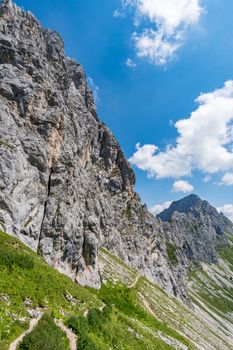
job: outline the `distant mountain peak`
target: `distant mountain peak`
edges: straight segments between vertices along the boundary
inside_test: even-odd
[[[208,201],[202,199],[198,196],[194,194],[191,194],[177,201],[172,202],[169,208],[165,209],[165,210],[156,216],[164,222],[168,222],[175,219],[180,220],[179,213],[185,214],[191,220],[195,219],[199,222],[205,221],[210,223],[211,221],[211,226],[215,229],[216,233],[221,235],[227,232],[233,233],[233,225],[231,221],[223,214],[218,212],[216,208],[211,205]]]
[[[191,211],[195,208],[201,207],[203,203],[209,203],[205,201],[204,201],[198,196],[195,194],[191,194],[177,201],[172,202],[169,208],[166,209],[157,216],[163,221],[169,221],[171,218],[174,212],[187,213]]]
[[[218,212],[216,208],[211,205],[208,201],[204,200],[203,200],[198,196],[195,194],[191,194],[177,201],[172,202],[169,208],[166,209],[162,212],[157,215],[162,221],[167,221],[171,220],[173,215],[175,212],[182,213],[186,214],[195,212],[200,211],[205,214],[209,216],[217,218],[217,219],[221,220],[230,221],[224,215],[224,214]]]

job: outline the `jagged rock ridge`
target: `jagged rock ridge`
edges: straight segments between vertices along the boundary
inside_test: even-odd
[[[203,200],[195,194],[192,194],[178,201],[173,202],[168,209],[166,209],[161,213],[157,216],[163,221],[167,221],[171,220],[175,212],[179,213],[183,213],[187,215],[190,213],[196,214],[202,212],[207,216],[209,216],[211,223],[215,230],[218,235],[222,235],[227,232],[228,229],[232,227],[232,222],[226,217],[221,213],[218,212],[217,209],[210,205],[207,201]]]
[[[163,223],[160,219],[153,217],[141,203],[139,196],[134,191],[134,174],[114,137],[105,125],[99,121],[91,92],[88,86],[82,65],[64,56],[63,42],[59,34],[50,30],[43,29],[33,15],[23,11],[10,1],[3,1],[0,6],[0,157],[0,227],[5,231],[17,237],[45,257],[50,264],[82,284],[99,287],[101,282],[101,273],[98,261],[98,246],[103,246],[123,259],[128,264],[147,276],[150,280],[158,282],[165,290],[187,300],[186,274],[190,261],[194,260],[195,244],[193,240],[187,244],[186,232],[181,222],[171,223]],[[169,259],[169,243],[175,239],[175,263]],[[209,241],[208,231],[202,239],[203,246]],[[202,256],[207,259],[215,253],[211,251]],[[189,252],[193,244],[193,254]]]
[[[233,223],[221,213],[218,213],[218,211],[206,201],[201,200],[197,195],[192,194],[178,201],[173,202],[168,209],[166,209],[157,216],[164,222],[164,228],[166,232],[166,226],[169,222],[168,231],[168,240],[174,244],[174,246],[179,247],[178,253],[183,264],[189,266],[190,261],[195,264],[204,261],[211,263],[218,263],[217,250],[218,246],[223,246],[228,244],[227,234],[233,234]]]

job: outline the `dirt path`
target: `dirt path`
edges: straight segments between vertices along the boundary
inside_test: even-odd
[[[141,276],[139,275],[137,275],[135,281],[129,286],[127,287],[130,289],[134,288],[137,283],[139,280]]]
[[[23,333],[12,343],[11,344],[9,348],[9,350],[16,350],[16,349],[19,344],[23,339],[25,336],[32,332],[32,331],[39,321],[40,319],[40,317],[36,319],[32,319],[30,322],[30,324],[28,330],[27,330]]]
[[[98,311],[99,310],[102,312],[104,308],[106,305],[106,304],[102,302],[102,306],[98,307]],[[88,316],[89,310],[90,309],[86,309],[83,314],[83,317],[87,318],[86,317]]]
[[[139,292],[138,294],[140,297],[142,301],[144,306],[149,313],[155,317],[156,317],[156,316],[155,312],[151,309],[150,305],[143,295]]]
[[[55,322],[61,329],[66,335],[70,343],[70,350],[77,350],[77,336],[68,328],[59,320],[55,320]]]

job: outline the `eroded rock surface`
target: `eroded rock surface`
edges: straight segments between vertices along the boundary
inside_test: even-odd
[[[88,86],[85,74],[81,65],[65,56],[62,40],[58,33],[43,29],[33,15],[20,9],[10,1],[3,1],[0,6],[0,197],[0,228],[12,235],[16,236],[46,258],[47,262],[80,283],[100,288],[101,280],[98,261],[98,249],[103,246],[120,257],[128,264],[147,276],[151,280],[157,282],[167,291],[187,301],[186,276],[187,269],[193,257],[188,246],[183,247],[187,240],[182,220],[174,224],[164,223],[150,214],[134,190],[135,176],[118,143],[107,127],[99,121],[92,94]],[[168,244],[172,239],[176,243],[175,262],[169,259]],[[214,247],[210,252],[203,253],[203,258],[208,260],[210,255],[215,259]],[[208,242],[213,238],[207,234]]]

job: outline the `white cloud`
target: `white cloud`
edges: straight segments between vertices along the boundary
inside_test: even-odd
[[[195,23],[199,20],[202,10],[199,0],[144,0],[137,0],[137,8],[139,15],[148,17],[152,23],[154,22],[165,28],[166,32],[171,33],[178,27],[183,23],[187,25]]]
[[[166,150],[159,150],[158,146],[145,144],[144,146],[136,145],[136,151],[129,160],[131,164],[135,165],[139,168],[148,172],[149,176],[157,178],[173,177],[177,178],[191,175],[193,170],[199,170],[208,175],[222,172],[233,171],[233,81],[227,81],[222,89],[218,89],[213,92],[200,95],[196,101],[199,105],[188,119],[180,120],[175,124],[178,134],[175,145],[167,145]],[[223,182],[230,184],[232,178],[232,174],[224,173]]]
[[[114,9],[113,16],[113,17],[120,18],[120,17],[124,17],[124,13],[120,11],[117,9],[115,11]]]
[[[139,24],[145,19],[150,22],[150,28],[143,28],[142,31],[136,30],[138,31],[132,35],[135,42],[138,57],[142,58],[146,58],[151,62],[157,65],[163,65],[173,58],[176,52],[183,43],[186,32],[189,27],[198,23],[203,10],[200,3],[200,0],[123,0],[123,10],[128,6],[134,7],[136,14],[136,18],[135,23],[139,28]]]
[[[218,211],[221,212],[233,222],[233,204],[227,204],[222,207],[217,208]]]
[[[189,193],[193,191],[194,189],[194,188],[189,182],[182,180],[178,180],[180,181],[175,181],[172,187],[172,192],[178,192]]]
[[[135,69],[137,65],[136,64],[131,58],[127,58],[127,60],[125,62],[126,66],[128,66],[130,68]]]
[[[154,215],[156,215],[160,213],[164,210],[170,207],[170,206],[172,202],[170,201],[166,201],[166,202],[162,204],[158,204],[154,205],[151,209],[150,207],[150,212]]]
[[[169,59],[173,57],[177,50],[181,45],[181,43],[177,41],[171,40],[165,36],[163,32],[159,32],[152,29],[145,29],[141,35],[139,35],[136,33],[133,34],[133,37],[137,51],[137,56],[140,58],[147,58],[151,62],[157,65],[162,65],[166,64]]]
[[[99,99],[99,87],[95,84],[94,80],[90,77],[88,77],[88,83],[93,93],[93,98],[94,96],[95,103],[98,103]]]
[[[227,173],[222,177],[221,182],[221,184],[229,185],[233,185],[233,173]]]
[[[203,182],[207,183],[208,182],[213,178],[209,175],[207,175],[203,178]]]

